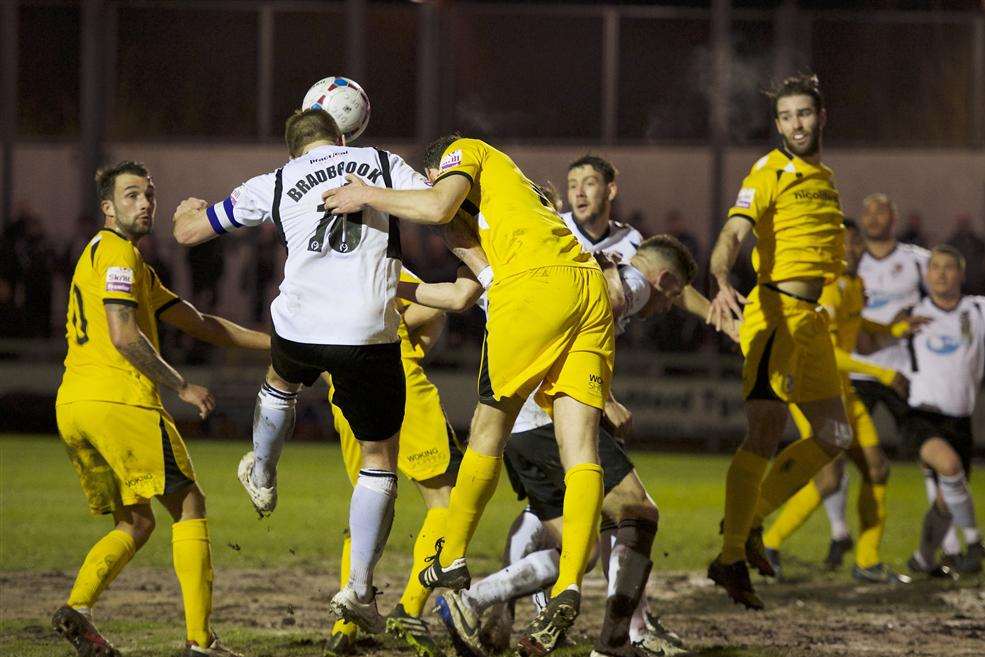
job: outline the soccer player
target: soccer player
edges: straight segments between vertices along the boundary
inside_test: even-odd
[[[428,509],[414,545],[414,566],[399,603],[387,618],[387,631],[409,644],[419,657],[439,657],[443,654],[434,641],[421,615],[431,591],[419,583],[417,576],[445,524],[450,491],[461,459],[461,448],[443,410],[437,389],[428,379],[422,365],[424,357],[440,336],[446,319],[443,312],[398,299],[402,317],[399,329],[403,367],[407,383],[407,394],[404,419],[400,432],[398,462],[399,469],[415,483]],[[361,453],[359,443],[340,408],[331,404],[335,430],[339,434],[346,470],[354,486],[358,479]],[[355,651],[356,624],[338,620],[332,628],[326,651],[335,656]],[[347,532],[343,545],[340,578],[343,582],[348,577],[351,542]],[[399,278],[404,283],[420,282],[419,278],[404,267]],[[329,385],[329,402],[334,395],[330,377],[326,375]]]
[[[858,499],[858,513],[861,526],[852,577],[863,582],[885,583],[904,582],[909,579],[894,572],[879,559],[878,548],[885,528],[886,512],[886,488],[889,472],[889,462],[879,443],[879,438],[869,413],[853,391],[848,373],[868,374],[905,397],[907,393],[907,378],[897,371],[852,358],[859,332],[864,330],[874,335],[906,336],[919,327],[919,322],[900,321],[889,327],[863,319],[861,312],[865,302],[865,290],[858,273],[859,262],[865,250],[865,243],[854,220],[845,219],[846,271],[833,283],[824,287],[819,301],[829,315],[831,335],[842,383],[845,404],[853,430],[854,440],[846,454],[858,468],[863,480]],[[785,539],[800,527],[821,504],[826,494],[831,495],[840,484],[844,470],[843,459],[839,458],[824,468],[817,477],[789,500],[778,517],[763,537],[766,553],[777,573],[780,569],[780,546]],[[803,415],[793,406],[791,412],[802,439],[809,437],[811,429]]]
[[[556,567],[556,553],[552,548],[560,545],[560,520],[564,490],[560,457],[554,440],[553,421],[529,398],[517,416],[506,451],[508,473],[517,493],[530,499],[530,505],[514,525],[535,534],[546,532],[551,533],[551,546],[530,552],[507,550],[524,559],[524,564],[513,558],[507,568],[485,579],[461,595],[450,594],[438,599],[439,612],[454,637],[476,651],[482,650],[478,615],[485,608],[515,598],[532,588],[552,583]],[[628,619],[631,642],[654,652],[675,650],[681,641],[652,618],[648,626],[645,593],[641,588],[637,606],[621,617],[626,592],[637,587],[642,564],[648,563],[659,512],[635,472],[633,464],[611,434],[623,434],[631,424],[631,413],[611,395],[606,403],[599,440],[600,458],[605,477],[603,515],[608,532],[603,531],[603,570],[623,575],[610,580],[611,603],[607,607],[600,647],[624,647],[621,631],[612,629]],[[606,275],[618,271],[609,291],[614,308],[627,305],[613,289],[627,297],[648,293],[651,286],[635,274],[640,270],[627,266],[644,238],[636,229],[612,218],[612,204],[618,193],[616,168],[604,159],[590,154],[570,163],[567,174],[567,197],[572,211],[560,215],[585,250],[625,266],[605,270]],[[692,304],[691,311],[703,318],[707,313],[707,300],[686,283],[682,294],[674,297],[675,303]],[[685,261],[691,254],[670,239],[662,246]],[[629,557],[635,567],[619,568],[619,557]],[[617,321],[623,328],[633,313],[623,311]],[[523,537],[509,537],[508,542],[525,542]],[[620,537],[619,548],[613,553],[612,542]],[[549,523],[549,531],[541,523]]]
[[[385,630],[385,621],[376,607],[372,573],[389,535],[396,493],[397,436],[404,416],[405,384],[398,333],[400,316],[394,299],[400,271],[400,241],[396,218],[372,209],[343,216],[324,209],[320,191],[345,184],[346,174],[358,174],[375,187],[426,188],[427,182],[398,156],[373,148],[348,147],[330,114],[319,109],[297,111],[286,120],[285,139],[292,159],[279,169],[250,179],[215,206],[193,197],[182,202],[175,212],[174,235],[181,244],[197,244],[238,228],[272,221],[288,253],[279,295],[272,303],[272,362],[258,396],[253,427],[254,450],[240,467],[251,474],[243,482],[254,505],[261,514],[272,512],[276,503],[276,464],[287,436],[293,428],[297,395],[302,385],[312,385],[324,371],[331,373],[335,389],[332,403],[342,410],[361,446],[361,469],[350,504],[351,564],[349,580],[331,602],[332,612],[374,634]]]
[[[761,520],[801,488],[836,455],[851,444],[852,435],[841,396],[841,385],[825,313],[816,306],[823,287],[841,275],[844,255],[842,214],[831,170],[821,163],[821,141],[827,115],[816,76],[788,77],[770,92],[775,125],[783,144],[757,161],[746,177],[712,253],[710,268],[720,287],[709,312],[709,321],[719,328],[722,318],[742,314],[741,345],[744,356],[743,382],[748,431],[729,467],[726,483],[722,551],[710,564],[708,574],[733,600],[753,609],[764,608],[749,580],[747,559],[763,574],[774,575],[761,543]],[[758,282],[747,300],[734,289],[727,278],[743,242],[754,231],[757,241],[752,255]],[[764,476],[787,423],[787,404],[796,404],[811,425],[811,438],[793,443],[778,454],[769,473]]]
[[[863,199],[859,225],[865,239],[866,249],[858,266],[858,274],[866,290],[866,302],[862,312],[863,319],[883,325],[889,325],[904,318],[912,307],[925,295],[924,279],[930,252],[919,246],[897,242],[895,235],[897,210],[891,199],[883,193],[874,193]],[[854,358],[886,369],[906,373],[909,363],[904,339],[887,333],[871,333],[864,328],[860,333]],[[854,547],[846,519],[847,474],[838,479],[834,492],[824,498],[824,504],[831,525],[831,540],[824,565],[832,569],[840,567],[844,555]],[[876,377],[855,371],[850,377],[856,393],[870,414],[878,404],[883,404],[895,420],[898,430],[902,431],[908,409],[899,392]],[[933,486],[932,476],[928,481]]]
[[[563,546],[561,521],[565,491],[563,470],[550,417],[531,398],[523,405],[505,452],[510,479],[518,493],[529,498],[530,507],[539,527],[523,518],[527,533],[546,532],[549,545],[526,555],[460,593],[450,592],[437,599],[439,613],[452,635],[454,644],[472,655],[483,655],[479,617],[485,608],[541,589],[553,583],[558,574],[556,546]],[[649,654],[631,644],[630,630],[634,612],[639,611],[634,643],[643,643],[643,635],[648,634],[654,654],[673,654],[680,651],[680,639],[651,619],[649,628],[641,600],[651,565],[650,553],[656,532],[658,512],[629,459],[612,434],[601,429],[599,451],[605,477],[602,513],[611,528],[602,536],[604,569],[611,577],[605,619],[595,653],[602,655]],[[625,314],[642,316],[669,311],[693,276],[696,266],[689,251],[674,238],[661,235],[642,241],[638,251],[627,245],[621,245],[634,255],[619,270],[621,291],[625,294]],[[446,307],[456,305],[452,284],[426,284],[415,286],[415,298]],[[704,305],[693,312],[706,317],[708,301],[704,298]],[[620,242],[608,244],[615,251]],[[446,291],[449,296],[442,298],[439,292]]]
[[[156,526],[151,500],[157,498],[171,515],[173,565],[181,588],[187,633],[184,656],[234,657],[238,654],[222,645],[210,625],[213,573],[204,494],[198,486],[190,457],[171,417],[164,408],[157,388],[168,387],[206,418],[216,404],[207,388],[191,383],[160,356],[158,340],[158,321],[163,321],[196,338],[217,345],[268,351],[271,338],[216,316],[204,315],[161,284],[153,269],[143,261],[136,244],[152,230],[156,209],[155,185],[147,169],[140,163],[125,161],[96,173],[96,187],[105,225],[87,244],[76,265],[69,290],[66,369],[55,401],[58,428],[93,514],[113,514],[114,528],[90,549],[77,575],[66,605],[57,610],[52,619],[54,628],[83,656],[97,655],[115,657],[121,654],[92,626],[91,611],[100,596],[144,544]]]
[[[598,426],[611,381],[614,345],[612,314],[602,273],[592,256],[584,252],[544,195],[504,153],[481,141],[453,135],[437,140],[426,149],[425,166],[433,188],[419,191],[384,190],[364,185],[353,175],[349,186],[325,193],[325,206],[337,212],[357,212],[368,206],[420,224],[447,224],[461,208],[472,217],[495,278],[488,290],[489,310],[479,381],[480,402],[473,417],[469,442],[450,501],[448,523],[428,569],[421,572],[422,583],[429,587],[467,588],[470,582],[465,553],[485,506],[495,490],[502,464],[502,453],[514,421],[525,399],[536,390],[539,404],[553,408],[557,438],[565,471],[566,492],[563,516],[565,540],[550,604],[533,620],[519,646],[523,654],[550,652],[579,613],[581,580],[597,531],[603,492],[603,476],[597,453]]]
[[[947,244],[932,249],[925,279],[928,296],[914,307],[914,314],[930,318],[930,323],[908,341],[912,372],[908,403],[911,409],[905,424],[906,434],[913,444],[919,445],[920,460],[932,469],[936,478],[938,494],[934,502],[939,514],[945,510],[963,532],[968,546],[958,565],[959,572],[974,573],[981,572],[985,550],[977,524],[974,506],[967,481],[970,472],[973,441],[971,417],[985,371],[985,297],[961,294],[961,286],[964,281],[965,259],[956,249]],[[922,537],[922,544],[910,560],[910,567],[917,572],[932,571],[937,544]],[[936,533],[936,542],[940,541],[943,533]]]

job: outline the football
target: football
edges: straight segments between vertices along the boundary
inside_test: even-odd
[[[311,86],[303,100],[302,109],[323,109],[331,115],[344,135],[347,143],[353,143],[367,127],[370,116],[370,103],[368,97],[360,85],[351,79],[339,76],[330,76],[320,80]]]

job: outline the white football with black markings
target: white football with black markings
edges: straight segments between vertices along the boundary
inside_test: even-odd
[[[361,86],[351,79],[339,76],[329,76],[318,81],[307,91],[302,104],[302,109],[322,109],[330,114],[344,135],[347,144],[351,144],[361,135],[368,125],[370,116],[370,101]]]

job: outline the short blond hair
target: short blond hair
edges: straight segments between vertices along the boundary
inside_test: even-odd
[[[931,251],[931,257],[940,254],[946,255],[952,257],[957,263],[960,270],[964,272],[966,268],[966,260],[963,254],[955,247],[949,244],[941,244],[934,247]]]
[[[876,203],[889,206],[889,207],[894,218],[898,218],[898,210],[896,205],[887,194],[881,192],[878,192],[867,195],[862,202],[862,207],[865,208],[872,203]]]

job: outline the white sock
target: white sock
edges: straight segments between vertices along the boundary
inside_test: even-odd
[[[979,530],[976,526],[975,528],[963,528],[963,532],[965,540],[967,546],[973,545],[981,542],[981,535]]]
[[[351,555],[349,584],[361,600],[365,600],[373,594],[373,570],[384,548],[392,525],[394,506],[397,493],[397,478],[395,472],[372,469],[362,469],[360,473],[350,501],[349,525],[351,540]]]
[[[475,583],[463,594],[477,614],[495,603],[507,602],[521,596],[533,593],[553,584],[558,575],[559,554],[556,549],[548,549],[532,553]]]
[[[831,535],[832,540],[842,540],[849,537],[849,529],[846,520],[846,504],[848,484],[849,482],[847,470],[844,470],[838,486],[835,492],[823,499],[823,503],[829,519]]]
[[[516,563],[527,555],[543,547],[545,530],[542,522],[528,507],[523,510],[515,522],[508,537],[508,558],[510,563]]]
[[[254,463],[252,478],[253,484],[262,487],[272,487],[276,482],[276,469],[286,438],[292,433],[294,428],[297,393],[290,393],[275,388],[264,382],[258,395],[254,413],[253,429]]]
[[[941,548],[944,554],[952,556],[959,555],[961,551],[961,546],[956,527],[954,524],[951,524],[941,543]]]
[[[941,494],[953,518],[954,525],[963,528],[977,528],[975,516],[974,504],[968,489],[964,473],[960,471],[956,476],[946,476],[942,475],[938,478]]]
[[[639,641],[647,633],[646,622],[646,616],[649,612],[646,591],[645,588],[643,594],[640,598],[639,603],[630,620],[629,633],[631,643]]]

